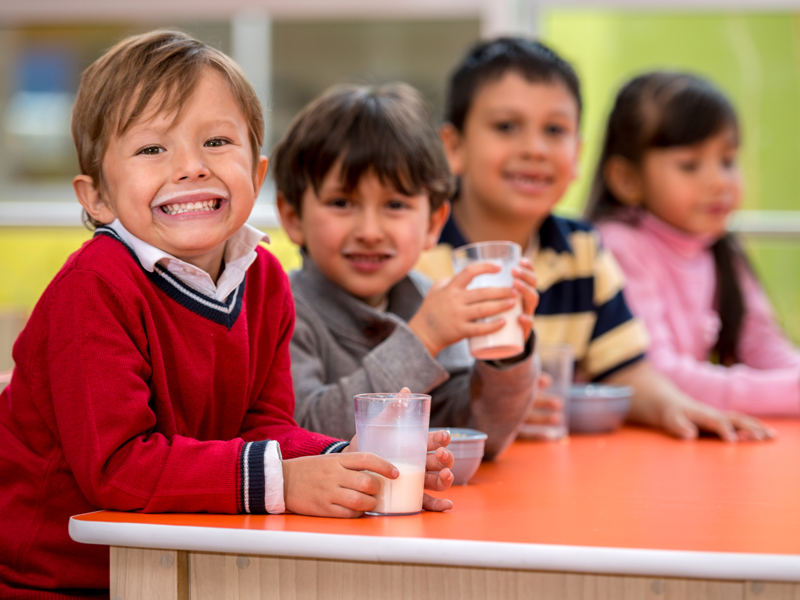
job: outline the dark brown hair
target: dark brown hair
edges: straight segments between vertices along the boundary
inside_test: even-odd
[[[302,198],[309,184],[317,192],[329,171],[338,163],[345,192],[356,188],[361,177],[371,170],[384,185],[389,184],[399,192],[408,195],[427,192],[433,211],[452,195],[453,183],[430,108],[415,89],[405,84],[396,83],[379,87],[346,85],[333,87],[303,109],[273,150],[271,166],[277,189],[300,214],[302,207]]]
[[[649,149],[696,145],[728,129],[732,130],[739,139],[739,126],[734,108],[725,95],[706,79],[688,73],[652,72],[634,78],[620,89],[608,120],[605,139],[585,211],[586,217],[592,221],[617,220],[636,224],[643,208],[628,206],[615,197],[605,180],[604,166],[611,157],[618,156],[639,167]],[[749,267],[743,252],[734,236],[728,232],[712,245],[717,277],[717,307],[722,324],[714,353],[721,364],[729,365],[738,362],[736,350],[745,310],[743,297],[736,270],[737,266]]]
[[[241,69],[233,60],[221,52],[179,31],[157,30],[152,32],[126,38],[113,47],[84,71],[72,113],[72,136],[76,146],[81,173],[90,176],[98,190],[104,185],[102,166],[104,155],[111,137],[123,135],[133,123],[145,113],[151,102],[158,101],[157,113],[175,113],[177,117],[192,94],[204,70],[209,67],[217,70],[227,80],[248,125],[253,157],[253,169],[256,170],[264,133],[264,123],[261,105],[257,95]],[[90,229],[101,225],[84,212],[84,222]]]
[[[563,84],[575,99],[580,117],[582,104],[579,80],[572,66],[549,47],[539,42],[519,37],[502,37],[496,39],[478,42],[470,48],[450,76],[446,97],[445,120],[451,123],[458,131],[462,132],[467,115],[479,90],[489,82],[497,81],[509,72],[518,73],[530,83],[540,83]]]

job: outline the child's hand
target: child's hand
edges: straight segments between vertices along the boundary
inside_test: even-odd
[[[494,316],[512,308],[517,301],[517,297],[521,292],[515,288],[483,288],[470,290],[466,289],[473,278],[479,275],[499,272],[501,267],[488,263],[476,263],[468,266],[452,278],[438,281],[430,290],[417,312],[408,323],[409,327],[426,347],[431,355],[435,356],[446,347],[463,339],[492,333],[500,330],[505,322],[502,318],[486,323],[478,323],[478,319]]]
[[[426,463],[425,490],[443,491],[451,487],[454,479],[451,469],[454,463],[454,454],[446,448],[450,441],[450,433],[445,430],[428,433],[428,453]],[[436,498],[425,494],[423,498],[423,506],[424,510],[440,512],[451,509],[453,505],[452,500]]]
[[[533,328],[534,323],[533,314],[538,305],[539,297],[536,287],[537,280],[531,262],[526,258],[522,258],[520,262],[520,267],[513,270],[514,280],[514,289],[521,293],[522,301],[522,314],[519,318],[519,322],[522,327],[524,335],[524,339],[527,340]]]
[[[673,382],[653,369],[645,359],[604,379],[604,383],[631,385],[634,390],[629,420],[661,429],[674,436],[685,439],[693,439],[697,437],[700,429],[715,433],[726,441],[749,440],[767,440],[775,437],[776,432],[757,419],[735,412],[724,412],[695,400],[676,387]]]
[[[378,478],[362,471],[370,471],[395,480],[399,475],[399,471],[390,463],[374,454],[363,452],[343,453],[303,457],[283,461],[284,497],[286,509],[296,514],[331,517],[352,518],[361,516],[364,512],[374,509],[377,504],[375,496],[380,490]]]
[[[756,418],[732,411],[722,411],[688,398],[684,401],[671,403],[664,407],[661,417],[661,427],[668,432],[680,438],[691,439],[698,437],[699,429],[715,433],[725,441],[759,441],[772,439],[776,437],[776,431]]]

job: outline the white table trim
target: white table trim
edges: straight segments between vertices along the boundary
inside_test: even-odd
[[[70,518],[69,534],[76,542],[127,547],[211,552],[227,554],[276,556],[368,562],[442,565],[487,568],[728,580],[800,581],[800,555],[684,551],[493,542],[449,539],[366,536],[228,528],[86,521]]]

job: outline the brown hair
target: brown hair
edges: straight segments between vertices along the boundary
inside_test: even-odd
[[[264,123],[261,105],[257,95],[241,69],[233,60],[221,52],[179,31],[158,30],[127,38],[118,43],[84,71],[73,109],[71,129],[78,156],[81,173],[90,176],[98,190],[104,185],[102,163],[111,136],[121,136],[143,114],[154,99],[158,101],[157,112],[179,114],[194,90],[204,70],[209,67],[217,70],[226,78],[248,125],[253,157],[253,169],[257,167],[264,134]],[[84,212],[84,223],[91,229],[100,225]]]
[[[399,192],[409,195],[427,192],[433,211],[452,195],[453,183],[430,108],[415,89],[405,84],[396,83],[379,87],[346,85],[331,88],[301,111],[273,151],[271,166],[277,189],[294,209],[300,213],[303,196],[309,184],[317,193],[323,180],[335,163],[340,162],[340,175],[346,191],[352,191],[366,172],[372,170],[383,184],[390,184]]]
[[[487,84],[497,81],[510,72],[517,73],[530,83],[541,83],[557,85],[562,84],[573,97],[577,105],[579,118],[582,110],[582,103],[579,79],[570,63],[561,57],[553,50],[540,42],[520,37],[500,37],[495,39],[480,41],[472,46],[452,72],[448,84],[445,109],[445,120],[452,124],[458,131],[463,132],[466,118],[479,91]]]
[[[615,197],[605,180],[604,168],[611,156],[620,156],[636,166],[640,166],[645,154],[651,148],[665,148],[698,144],[728,129],[732,129],[739,138],[739,128],[735,110],[725,95],[710,82],[693,74],[666,72],[652,72],[634,78],[622,87],[617,96],[607,124],[606,136],[585,212],[587,218],[594,221],[618,220],[636,224],[643,208],[627,206]],[[713,358],[726,365],[738,363],[737,346],[745,309],[744,301],[736,270],[737,265],[751,268],[735,237],[728,232],[715,242],[712,248],[717,275],[716,302],[721,321],[721,327]]]

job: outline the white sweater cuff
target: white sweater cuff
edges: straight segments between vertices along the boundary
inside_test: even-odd
[[[267,445],[264,455],[265,500],[265,508],[267,513],[278,514],[285,512],[284,489],[284,483],[282,467],[282,459],[279,445],[277,441],[270,440]]]

